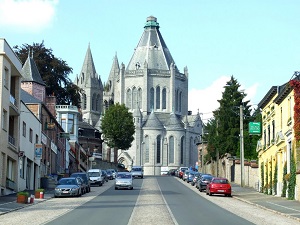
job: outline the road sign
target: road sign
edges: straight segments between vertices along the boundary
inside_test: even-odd
[[[261,123],[259,122],[250,122],[249,125],[249,134],[252,135],[261,135]]]

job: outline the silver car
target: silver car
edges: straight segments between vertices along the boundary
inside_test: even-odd
[[[132,173],[126,172],[118,172],[115,179],[115,187],[116,191],[118,189],[131,189],[132,191],[133,187],[133,178],[131,174]]]
[[[58,182],[57,186],[55,188],[54,193],[54,197],[73,196],[81,196],[82,194],[82,179],[78,177],[70,177],[66,178],[61,178]]]

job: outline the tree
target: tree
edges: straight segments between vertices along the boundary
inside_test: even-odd
[[[44,42],[40,43],[33,43],[32,45],[26,44],[21,45],[23,46],[13,46],[15,52],[20,59],[23,64],[24,64],[28,56],[29,52],[32,52],[33,58],[35,62],[43,80],[46,84],[46,95],[56,95],[57,103],[62,105],[67,104],[72,104],[80,108],[80,88],[76,85],[72,83],[68,76],[72,72],[72,68],[63,60],[54,56],[51,49],[49,49],[44,46]]]
[[[104,136],[104,142],[111,148],[116,148],[124,150],[128,150],[131,146],[132,141],[134,140],[135,126],[134,126],[132,113],[129,112],[127,107],[123,104],[121,105],[119,103],[110,106],[106,112],[102,119],[101,128],[102,132]]]
[[[217,153],[221,156],[227,153],[239,156],[240,148],[240,105],[243,109],[243,113],[244,143],[248,143],[245,145],[245,157],[253,158],[253,146],[248,145],[250,142],[250,137],[248,131],[248,126],[249,122],[254,120],[254,116],[251,116],[251,112],[250,108],[249,101],[242,101],[247,96],[244,92],[239,90],[240,85],[236,79],[232,75],[231,78],[226,84],[224,92],[222,94],[222,99],[217,101],[220,103],[220,107],[215,111],[213,112],[214,118],[208,122],[207,126],[208,132],[208,138],[207,136],[209,154],[211,158],[216,159]],[[255,147],[254,149],[254,155],[256,155]]]

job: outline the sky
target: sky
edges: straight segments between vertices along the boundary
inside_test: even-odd
[[[117,54],[120,63],[128,64],[141,37],[147,16],[155,16],[160,26],[160,31],[181,73],[187,65],[189,74],[189,96],[188,105],[193,114],[200,112],[204,122],[212,117],[212,111],[220,107],[217,100],[222,98],[222,93],[227,82],[232,75],[241,84],[241,90],[247,94],[246,100],[250,100],[250,104],[256,107],[272,86],[281,85],[287,82],[293,77],[294,71],[300,70],[300,0],[200,0],[153,0],[149,1],[139,0],[15,0],[0,0],[0,37],[5,38],[10,46],[44,42],[45,48],[51,48],[55,56],[67,62],[69,66],[73,68],[73,74],[69,74],[72,81],[80,72],[89,43],[91,49],[97,73],[100,75],[102,82],[106,82],[113,62],[113,57]]]

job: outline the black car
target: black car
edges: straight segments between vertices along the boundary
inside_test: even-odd
[[[198,182],[199,191],[202,192],[204,190],[206,190],[206,187],[208,183],[210,183],[213,177],[214,176],[208,175],[202,175],[200,180]]]
[[[111,170],[106,170],[107,176],[107,177],[109,180],[113,180],[113,174]]]
[[[104,179],[104,181],[108,182],[108,178],[106,170],[101,170],[102,175]]]
[[[84,183],[85,189],[85,193],[87,193],[91,191],[90,179],[88,174],[84,172],[75,172],[77,173],[73,173],[69,176],[72,177],[78,177],[82,178],[82,179]]]

